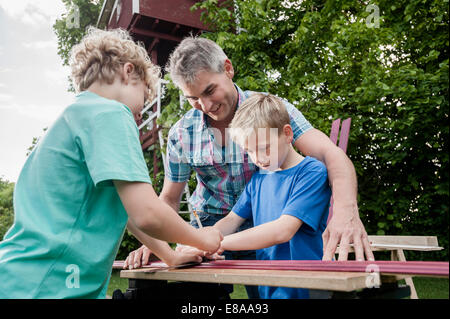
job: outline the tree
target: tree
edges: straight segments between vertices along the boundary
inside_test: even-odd
[[[448,144],[449,135],[448,118],[449,103],[448,96],[449,26],[448,1],[416,0],[387,1],[381,0],[372,4],[367,1],[315,1],[238,0],[234,2],[234,18],[227,5],[218,6],[216,0],[206,0],[195,6],[208,10],[202,18],[216,26],[215,32],[204,35],[220,44],[234,63],[237,83],[241,88],[274,93],[293,102],[316,128],[329,133],[332,119],[352,117],[352,125],[348,153],[355,166],[359,182],[359,205],[361,217],[369,234],[393,234],[438,235],[440,244],[447,248],[443,254],[427,254],[420,258],[448,258],[449,173]]]
[[[0,242],[6,233],[13,223],[14,218],[13,201],[13,192],[15,184],[8,181],[0,177]]]
[[[85,34],[88,26],[95,26],[101,10],[104,0],[61,0],[65,5],[67,12],[62,15],[61,18],[56,20],[53,26],[54,31],[57,37],[58,43],[58,54],[62,59],[65,66],[69,65],[70,51],[75,44],[79,43]],[[69,76],[69,92],[75,92],[71,80]]]

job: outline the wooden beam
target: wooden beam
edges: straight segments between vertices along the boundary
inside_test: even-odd
[[[172,35],[174,35],[176,31],[180,28],[180,25],[178,24],[176,24],[170,33]]]
[[[236,269],[200,269],[191,268],[187,269],[180,269],[149,273],[144,272],[147,269],[127,270],[122,270],[120,274],[121,278],[135,279],[164,280],[194,282],[221,283],[251,285],[281,286],[286,287],[316,289],[339,291],[352,291],[365,288],[367,287],[367,277],[380,276],[377,274],[342,272],[328,272],[326,273],[318,271],[288,271],[266,270]]]
[[[151,28],[150,26],[150,30],[154,30],[159,23],[159,19],[155,19],[153,22]]]
[[[150,54],[155,46],[155,45],[159,43],[159,39],[158,38],[154,38],[148,48],[147,52]]]
[[[173,35],[161,33],[156,31],[149,30],[138,28],[134,28],[130,30],[133,33],[149,37],[162,39],[175,42],[181,42],[182,38]]]

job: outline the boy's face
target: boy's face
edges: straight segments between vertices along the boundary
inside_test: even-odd
[[[292,130],[288,124],[283,128],[283,132],[279,132],[279,130],[275,128],[266,128],[258,129],[257,132],[251,134],[242,145],[245,151],[247,152],[254,164],[262,169],[272,171],[278,170],[283,164],[288,154],[292,140],[290,134]]]
[[[201,71],[197,74],[197,78],[194,83],[181,85],[181,89],[184,95],[192,106],[206,114],[213,120],[218,122],[225,121],[231,121],[234,113],[238,95],[232,81],[234,74],[230,60],[225,60],[225,71],[221,73]]]

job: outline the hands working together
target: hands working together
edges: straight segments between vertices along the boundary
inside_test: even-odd
[[[203,233],[204,237],[210,239],[205,240],[206,246],[202,247],[204,250],[198,248],[185,245],[177,244],[176,248],[173,252],[173,255],[169,262],[168,266],[172,266],[179,265],[191,262],[201,262],[205,258],[213,260],[220,259],[224,259],[224,257],[219,255],[224,251],[220,246],[223,236],[219,230],[213,227],[205,227],[197,230]],[[143,244],[141,247],[131,252],[126,259],[123,268],[126,269],[133,269],[141,267],[148,264],[151,259],[152,251]]]
[[[330,222],[323,234],[323,246],[324,254],[322,260],[333,260],[339,243],[339,261],[347,260],[351,245],[353,245],[356,260],[375,260],[369,243],[367,234],[359,218],[351,219],[339,218],[335,217],[343,215],[336,215]],[[178,265],[190,262],[201,262],[203,258],[214,260],[224,259],[222,241],[224,238],[220,231],[214,227],[205,227],[197,230],[204,233],[203,235],[209,239],[205,241],[205,247],[197,248],[178,244],[175,250],[169,266]],[[124,262],[124,269],[132,269],[139,268],[149,263],[152,252],[147,246],[143,245],[141,247],[131,252]]]

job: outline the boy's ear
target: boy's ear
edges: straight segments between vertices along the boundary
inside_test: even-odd
[[[131,63],[128,62],[123,65],[121,74],[122,76],[123,81],[124,79],[125,84],[128,84],[128,82],[133,74],[135,70],[135,66]]]
[[[288,142],[291,143],[292,143],[293,139],[293,132],[292,128],[290,124],[285,124],[283,127],[283,133],[287,139]]]

